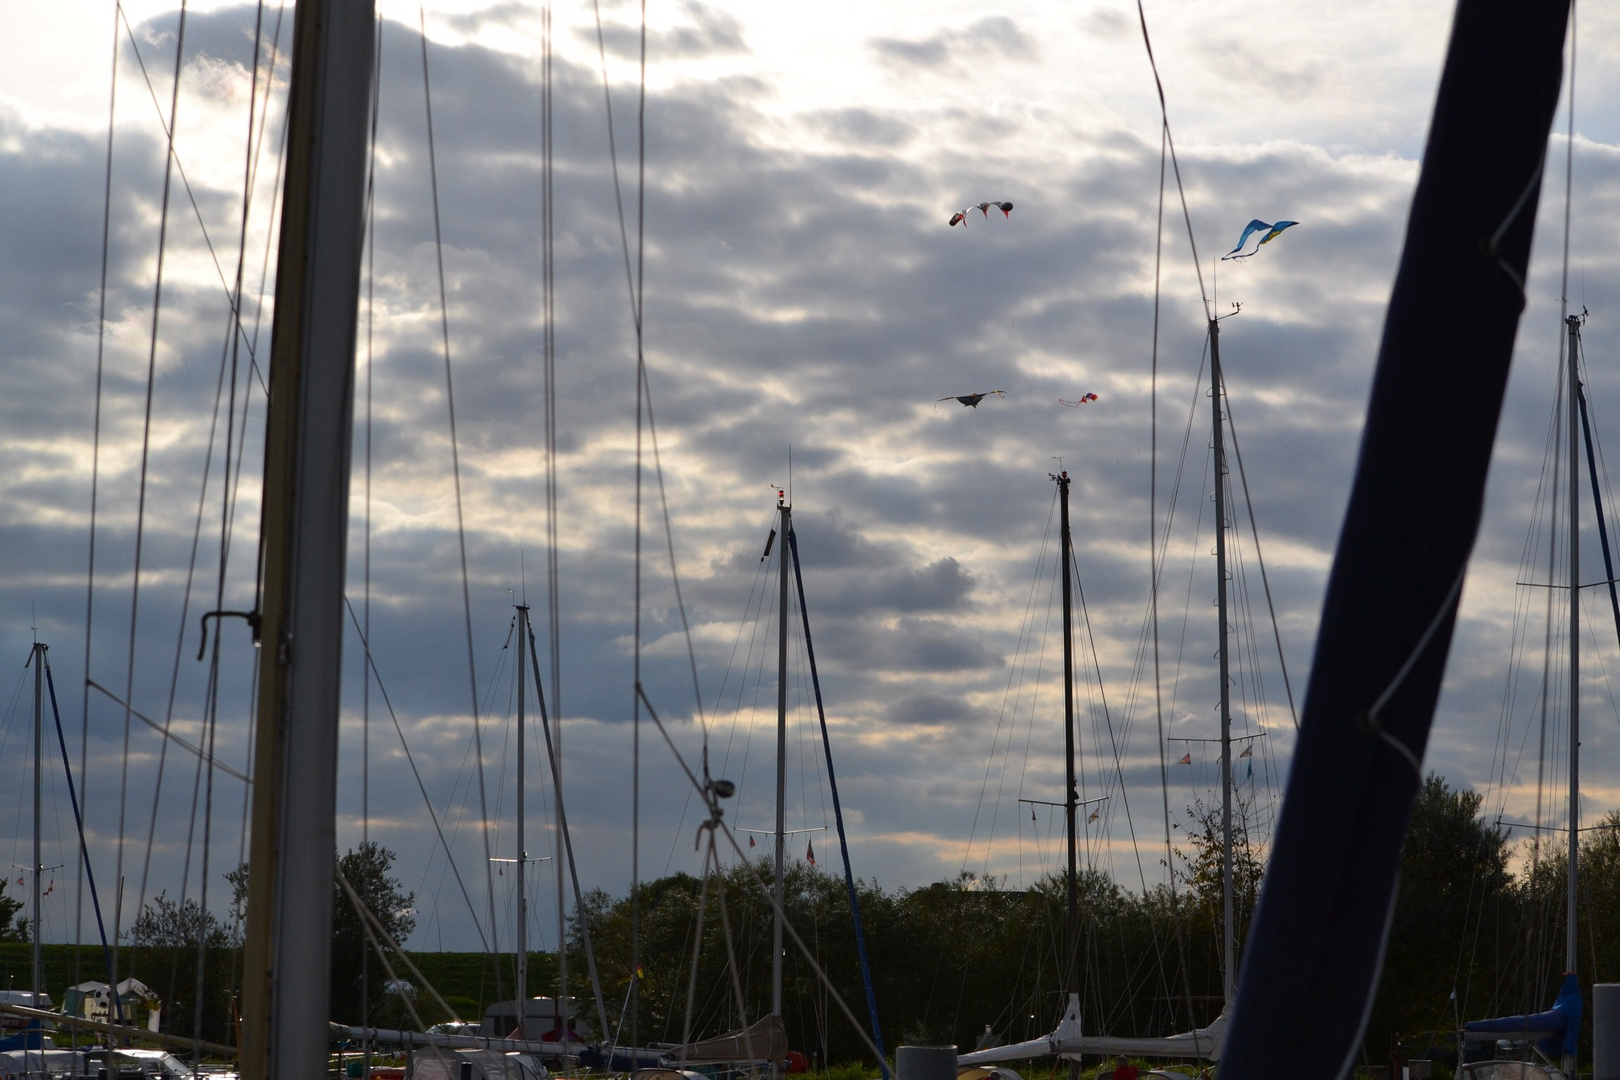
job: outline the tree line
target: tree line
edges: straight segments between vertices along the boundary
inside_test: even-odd
[[[1365,1041],[1367,1060],[1382,1063],[1394,1049],[1409,1057],[1449,1057],[1457,1020],[1545,1009],[1561,981],[1567,860],[1560,839],[1518,845],[1481,814],[1482,796],[1430,774],[1422,785],[1406,843],[1389,947]],[[1010,1043],[1049,1033],[1064,1009],[1066,882],[1054,875],[1018,890],[1001,880],[966,874],[918,888],[887,888],[871,879],[856,882],[885,1050],[904,1044],[953,1044],[970,1050],[987,1034]],[[707,883],[680,873],[642,884],[632,900],[592,890],[571,925],[569,990],[583,1018],[600,1027],[587,979],[583,929],[589,926],[609,1024],[621,1043],[673,1043],[720,1033],[770,1011],[772,932],[768,860],[730,866]],[[1221,1009],[1222,858],[1217,814],[1197,804],[1186,810],[1174,892],[1165,883],[1134,890],[1095,870],[1079,874],[1078,993],[1085,1032],[1157,1037],[1209,1023]],[[870,1030],[848,896],[842,876],[797,862],[787,869],[784,906],[806,949],[785,943],[783,1012],[791,1046],[821,1065],[871,1059],[845,1008]],[[232,998],[240,986],[239,918],[247,874],[242,867],[225,876],[237,906],[225,923],[190,899],[153,898],[132,926],[119,977],[136,976],[165,998],[165,1029],[191,1033],[199,940],[206,974],[202,999],[204,1038],[231,1042]],[[1581,837],[1579,982],[1620,980],[1620,811],[1615,811]],[[342,1023],[413,1027],[404,994],[393,991],[348,899],[333,887],[332,1019]],[[485,1004],[514,995],[511,957],[418,953],[415,962],[462,1019],[478,1019]],[[393,852],[365,843],[338,860],[356,889],[402,945],[414,927],[414,899],[392,874]],[[1240,943],[1251,920],[1264,868],[1240,816],[1235,843],[1236,926]],[[527,994],[556,993],[556,955],[532,954]],[[26,929],[0,889],[0,941],[26,939]],[[447,1018],[424,991],[414,997],[415,1013],[427,1025]],[[637,908],[641,978],[632,980],[632,907]],[[23,961],[19,946],[0,946],[0,977]],[[100,957],[85,950],[73,970],[100,979]]]
[[[1430,773],[1420,790],[1405,848],[1390,943],[1365,1041],[1366,1060],[1381,1064],[1394,1049],[1406,1057],[1454,1058],[1456,1021],[1545,1009],[1562,981],[1567,856],[1560,840],[1514,846],[1507,831],[1482,816],[1482,795]],[[1009,889],[1002,880],[968,874],[919,888],[886,889],[870,879],[856,884],[886,1051],[900,1044],[952,1044],[970,1050],[988,1033],[1008,1043],[1049,1034],[1061,1016],[1066,916],[1065,880],[1052,875],[1025,889]],[[768,861],[730,867],[709,883],[704,925],[698,938],[699,879],[680,873],[642,885],[638,894],[641,980],[631,995],[631,899],[593,891],[584,903],[612,1024],[619,1025],[623,1005],[640,997],[622,1022],[645,1043],[715,1034],[770,1011],[771,907],[758,882],[771,878]],[[1084,1032],[1158,1037],[1209,1023],[1222,1007],[1222,858],[1217,811],[1197,804],[1187,810],[1175,892],[1164,883],[1135,891],[1094,870],[1079,874],[1079,994]],[[797,863],[786,872],[785,909],[810,951],[786,944],[783,1011],[791,1045],[824,1064],[872,1057],[832,995],[835,990],[865,1029],[869,1024],[843,877]],[[1582,836],[1580,856],[1580,983],[1620,980],[1620,820],[1617,811]],[[1238,941],[1247,933],[1264,873],[1259,854],[1239,819],[1233,860]],[[569,970],[583,972],[583,944],[576,919]],[[731,933],[728,946],[717,907],[723,895]],[[737,1002],[728,964],[733,962],[743,1001]],[[690,1021],[686,996],[695,987]]]

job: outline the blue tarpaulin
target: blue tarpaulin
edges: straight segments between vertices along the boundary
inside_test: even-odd
[[[1464,1026],[1466,1036],[1480,1034],[1537,1039],[1540,1050],[1550,1058],[1575,1055],[1583,1013],[1583,1003],[1574,973],[1567,973],[1553,1006],[1548,1010],[1534,1014],[1511,1016],[1467,1022]]]

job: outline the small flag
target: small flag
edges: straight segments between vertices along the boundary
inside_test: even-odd
[[[806,859],[812,866],[816,866],[816,859],[813,850],[813,843],[807,841]]]
[[[1088,823],[1096,822],[1098,819],[1100,814],[1100,810],[1092,812],[1087,819]]]
[[[756,842],[754,837],[751,834],[749,837],[749,847],[752,848],[756,846]]]
[[[1246,780],[1253,781],[1253,775],[1252,760],[1247,767],[1247,775]]]
[[[1032,822],[1037,822],[1037,817],[1035,811],[1032,806],[1031,814],[1031,818]]]
[[[1191,758],[1190,751],[1177,762],[1178,764],[1189,765],[1191,764]]]
[[[1239,756],[1241,758],[1252,758],[1253,744],[1245,748]]]
[[[54,889],[54,878],[50,884],[41,896],[49,896]]]

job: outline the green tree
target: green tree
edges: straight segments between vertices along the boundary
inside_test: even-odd
[[[367,927],[344,891],[334,878],[333,899],[331,977],[331,1017],[342,1023],[369,1023],[368,1008],[374,1013],[382,995],[378,989],[386,978],[369,941]],[[403,947],[415,925],[415,894],[404,891],[400,881],[390,873],[397,855],[374,841],[366,841],[337,859],[338,866],[364,906],[381,924],[395,943]],[[380,937],[378,942],[389,954],[393,951]],[[404,965],[391,959],[397,972]]]
[[[367,938],[367,927],[334,874],[332,892],[331,963],[329,1016],[336,1022],[360,1025],[372,1022],[385,998],[381,989],[387,977],[376,959],[375,948]],[[404,891],[401,882],[390,873],[397,854],[374,841],[367,841],[336,858],[336,863],[364,906],[376,917],[396,944],[402,947],[415,927],[415,894]],[[233,890],[232,910],[239,926],[246,913],[248,885],[248,863],[225,875]],[[380,936],[377,941],[389,955],[394,951]],[[404,966],[391,958],[397,972]]]
[[[1459,1009],[1478,1015],[1495,1015],[1502,1004],[1496,961],[1499,954],[1478,947],[1511,933],[1519,921],[1508,863],[1510,853],[1506,833],[1480,816],[1483,797],[1469,788],[1452,789],[1441,776],[1431,772],[1424,780],[1415,803],[1402,856],[1400,877],[1378,997],[1365,1042],[1369,1056],[1380,1061],[1394,1042],[1402,1045],[1404,1053],[1419,1055],[1431,1043],[1447,1044],[1456,1019],[1451,994],[1455,990]]]
[[[161,893],[146,904],[129,931],[130,943],[139,946],[174,947],[195,946],[201,938],[207,948],[223,948],[232,944],[227,930],[211,912],[204,911],[196,899],[188,898],[179,903],[167,899],[165,893]]]
[[[6,890],[11,881],[0,878],[0,942],[26,942],[29,938],[27,920],[20,914],[24,906],[22,901],[6,895]]]

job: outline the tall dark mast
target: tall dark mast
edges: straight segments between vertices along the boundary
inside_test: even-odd
[[[1580,580],[1579,559],[1579,487],[1578,424],[1581,395],[1579,377],[1580,316],[1570,315],[1566,317],[1567,336],[1568,450],[1568,495],[1569,509],[1568,534],[1569,663],[1568,854],[1565,971],[1577,971],[1577,901],[1579,834],[1579,710],[1580,688],[1579,639]],[[1575,1075],[1575,1060],[1567,1054],[1561,1062],[1566,1075]]]
[[[1223,431],[1222,386],[1219,346],[1219,320],[1212,317],[1209,322],[1211,369],[1212,448],[1214,464],[1214,492],[1216,547],[1219,685],[1219,707],[1222,771],[1223,1001],[1228,1006],[1233,1002],[1236,977],[1236,943],[1234,918],[1233,841],[1232,818],[1232,776],[1226,551],[1225,464]]]
[[[1065,999],[1079,992],[1079,924],[1077,882],[1077,809],[1078,805],[1074,700],[1072,589],[1072,567],[1073,551],[1069,507],[1070,478],[1065,470],[1053,478],[1058,485],[1060,500],[1060,534],[1062,569],[1065,732],[1066,785],[1064,802],[1066,825],[1067,856],[1066,895],[1067,914],[1065,935],[1064,984]]]
[[[791,570],[789,537],[792,527],[792,506],[786,501],[785,490],[778,492],[781,541],[779,555],[778,688],[778,711],[775,822],[773,952],[771,994],[771,1014],[782,1019],[784,878],[785,848],[785,798],[787,731],[787,655],[789,588]],[[774,1062],[771,1069],[773,1077],[780,1071]]]
[[[48,646],[37,641],[33,646],[31,659],[35,673],[34,704],[33,805],[32,872],[31,975],[32,1007],[41,1008],[43,988],[41,919],[42,898],[41,887],[42,865],[42,778],[43,742],[44,656]]]

